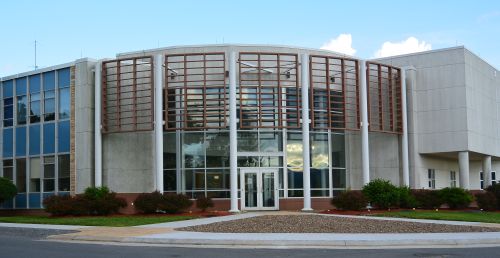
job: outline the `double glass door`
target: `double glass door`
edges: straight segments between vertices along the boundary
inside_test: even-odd
[[[240,176],[241,184],[241,206],[243,210],[277,210],[279,202],[278,193],[278,175],[277,170],[271,169],[241,169],[241,178]]]

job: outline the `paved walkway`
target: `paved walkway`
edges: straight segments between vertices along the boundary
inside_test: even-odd
[[[301,234],[291,233],[214,233],[175,231],[176,228],[208,224],[216,222],[227,221],[265,215],[271,215],[310,214],[295,212],[278,212],[259,212],[245,213],[227,216],[197,219],[191,220],[122,228],[44,225],[20,224],[0,223],[0,226],[21,227],[29,227],[80,230],[76,233],[50,236],[49,239],[61,241],[79,241],[110,242],[127,245],[132,244],[151,244],[225,247],[235,247],[239,246],[269,248],[353,248],[404,248],[408,247],[419,248],[454,246],[458,247],[481,246],[500,246],[500,232],[474,233],[440,233],[368,234],[312,233]],[[369,217],[365,219],[388,220],[397,220],[426,223],[433,223],[457,225],[500,227],[500,224],[493,224],[473,222],[466,222],[388,218]],[[365,218],[365,217],[341,215],[319,214],[323,216],[335,216]]]

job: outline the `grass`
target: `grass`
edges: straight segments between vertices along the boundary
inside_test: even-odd
[[[500,223],[500,213],[496,212],[491,212],[469,211],[471,212],[463,211],[400,211],[396,212],[388,212],[374,215],[374,216],[387,217],[396,217],[418,219],[448,220],[453,221],[483,222],[488,223]]]
[[[187,220],[197,218],[194,216],[146,216],[133,215],[129,216],[93,216],[71,217],[60,217],[38,216],[18,216],[0,217],[0,222],[9,223],[18,223],[41,224],[66,225],[98,226],[122,227],[131,226],[159,223]]]

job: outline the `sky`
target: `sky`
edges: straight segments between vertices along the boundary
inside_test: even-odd
[[[498,69],[500,65],[500,1],[490,0],[457,0],[379,1],[295,0],[250,0],[242,1],[232,0],[134,1],[95,0],[75,1],[50,1],[6,0],[1,2],[0,29],[0,77],[33,70],[35,65],[35,41],[37,41],[37,66],[41,68],[73,61],[82,57],[99,58],[113,58],[118,53],[169,46],[228,43],[263,44],[273,44],[328,49],[366,59],[463,45]]]

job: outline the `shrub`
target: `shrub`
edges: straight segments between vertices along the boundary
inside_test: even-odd
[[[426,209],[435,209],[440,207],[443,203],[439,195],[439,192],[435,190],[428,190],[423,189],[419,190],[412,190],[412,195],[414,198],[416,202],[416,207]]]
[[[17,189],[15,185],[8,179],[3,177],[0,177],[0,204],[5,201],[14,198],[17,193]]]
[[[398,188],[399,194],[399,207],[404,208],[415,208],[419,205],[418,204],[415,198],[412,194],[412,190],[408,187],[400,187]]]
[[[472,201],[473,197],[470,193],[470,192],[464,189],[456,187],[449,187],[439,190],[439,195],[442,201],[446,204],[452,209],[460,209],[467,208]]]
[[[178,213],[185,210],[190,207],[193,203],[189,198],[188,196],[180,194],[164,194],[163,199],[163,200],[160,205],[159,210],[161,210],[167,213]]]
[[[203,212],[205,212],[207,208],[209,208],[214,207],[214,203],[213,200],[209,197],[201,196],[196,199],[196,207],[202,211]]]
[[[363,187],[362,191],[363,193],[371,204],[381,209],[386,209],[398,205],[399,199],[399,191],[397,187],[390,183],[390,181],[379,179],[377,179],[372,181]]]
[[[101,187],[88,187],[85,191],[82,197],[89,202],[89,214],[94,215],[107,215],[111,214],[118,213],[119,209],[127,206],[126,201],[122,198],[116,197],[116,193],[109,190],[105,185]]]
[[[144,213],[148,214],[158,212],[161,204],[163,200],[163,196],[160,192],[156,191],[155,192],[149,193],[143,193],[138,196],[135,200],[134,203],[134,207],[141,212]]]
[[[497,183],[497,184],[492,185],[487,188],[486,190],[491,193],[495,195],[497,202],[497,209],[500,210],[500,184]]]
[[[342,192],[331,200],[332,205],[334,205],[337,209],[346,210],[361,210],[366,207],[367,203],[367,200],[361,191],[352,191],[348,190],[343,192]]]
[[[495,195],[492,193],[487,191],[485,192],[476,194],[475,197],[478,207],[483,210],[489,211],[493,211],[497,209],[497,199]]]
[[[60,195],[54,195],[44,199],[43,204],[47,212],[57,216],[70,215],[86,215],[90,212],[88,212],[89,205],[88,201],[80,196]]]

